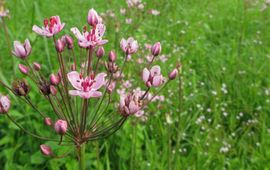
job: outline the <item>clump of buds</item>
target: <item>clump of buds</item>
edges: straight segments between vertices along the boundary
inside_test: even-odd
[[[39,83],[39,88],[41,92],[44,96],[47,96],[51,94],[50,82],[49,84],[49,82],[45,80],[41,80]]]
[[[19,96],[25,96],[29,93],[30,89],[30,87],[25,79],[21,79],[19,80],[15,80],[12,84],[12,88],[15,94]]]
[[[142,100],[140,99],[140,95],[137,93],[132,93],[125,96],[121,96],[120,101],[119,110],[122,115],[125,116],[133,115],[134,114],[140,110],[142,105]]]

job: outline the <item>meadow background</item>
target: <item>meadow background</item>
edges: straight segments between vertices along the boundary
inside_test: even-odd
[[[29,60],[41,62],[43,69],[48,70],[57,63],[55,57],[52,41],[38,36],[31,31],[34,24],[41,25],[44,18],[54,15],[59,15],[66,26],[62,34],[67,33],[71,35],[70,28],[74,26],[82,27],[86,22],[87,13],[90,8],[94,8],[100,13],[114,13],[116,16],[106,16],[105,22],[107,29],[105,36],[111,43],[105,46],[106,54],[111,47],[120,52],[119,43],[122,37],[126,38],[133,35],[138,41],[142,50],[146,42],[152,44],[159,40],[162,45],[162,52],[168,60],[164,62],[159,61],[164,73],[168,73],[179,61],[182,65],[182,73],[178,80],[170,84],[162,93],[166,100],[152,103],[143,118],[131,117],[117,133],[104,140],[88,143],[86,159],[87,167],[94,169],[118,170],[125,169],[129,170],[150,169],[154,170],[207,169],[270,169],[270,127],[269,123],[270,101],[270,8],[262,9],[264,2],[252,0],[142,0],[145,4],[144,10],[133,9],[129,10],[124,0],[39,0],[7,0],[6,6],[10,11],[10,19],[6,20],[10,41],[30,39],[33,49]],[[62,159],[53,159],[45,157],[39,152],[39,145],[45,143],[27,135],[14,126],[3,114],[0,118],[0,169],[13,170],[60,169],[77,170],[76,154]],[[16,68],[20,61],[9,55],[8,44],[0,21],[0,79],[10,83],[14,78],[22,76]],[[40,134],[50,134],[43,127],[42,122],[35,112],[29,108],[16,102],[13,97],[13,104],[10,113],[27,128]],[[138,58],[145,60],[145,53],[133,55],[133,61],[129,67],[129,74],[137,74],[141,66],[136,62]],[[49,111],[42,96],[31,96],[42,110]],[[60,154],[71,148],[59,148],[54,143],[49,143]],[[159,10],[160,14],[156,16],[149,13],[151,9]],[[121,8],[127,8],[127,15],[120,14]],[[126,24],[126,18],[132,18],[132,24]],[[2,87],[0,93],[7,93]],[[122,58],[119,52],[118,60]]]

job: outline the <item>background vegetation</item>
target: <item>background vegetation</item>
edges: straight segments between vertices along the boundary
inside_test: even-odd
[[[33,49],[30,61],[42,62],[42,67],[46,70],[50,70],[51,65],[55,65],[55,57],[52,41],[38,36],[32,32],[32,26],[36,24],[41,25],[44,18],[59,14],[66,26],[64,33],[70,33],[70,28],[74,26],[82,27],[86,22],[87,13],[90,8],[94,8],[100,13],[110,10],[116,17],[106,17],[105,22],[108,28],[105,36],[111,43],[105,46],[106,52],[112,48],[120,52],[119,43],[121,38],[132,36],[139,41],[141,49],[145,49],[143,44],[161,41],[163,53],[168,59],[164,64],[160,61],[164,73],[168,73],[179,61],[183,65],[181,77],[182,88],[179,92],[179,80],[171,84],[163,93],[165,101],[152,104],[143,118],[131,117],[120,131],[106,139],[87,144],[87,166],[93,169],[143,169],[247,169],[268,169],[270,156],[269,122],[270,84],[270,50],[270,9],[261,10],[264,2],[253,0],[145,0],[145,10],[132,9],[127,11],[126,16],[120,14],[120,8],[128,8],[125,0],[106,0],[102,1],[94,0],[44,0],[40,1],[28,0],[8,0],[5,5],[10,11],[10,19],[6,20],[10,41],[18,40],[22,41],[28,37],[32,43]],[[75,154],[62,159],[53,159],[45,157],[39,152],[39,145],[44,143],[23,133],[10,122],[5,116],[0,116],[0,167],[7,170],[62,169],[72,170],[77,168],[76,158]],[[10,55],[4,32],[1,26],[0,39],[0,79],[9,82],[21,75],[17,69],[19,61]],[[42,134],[47,134],[51,133],[43,127],[42,122],[33,110],[18,103],[12,97],[13,103],[11,114],[27,128]],[[133,63],[129,66],[129,74],[137,74],[140,67],[136,62],[137,58],[145,59],[145,53],[134,55]],[[51,111],[46,105],[43,97],[31,94],[40,108],[46,111]],[[51,142],[55,151],[61,154],[71,148],[60,148]],[[152,8],[161,12],[158,16],[153,16],[149,12]],[[132,18],[133,22],[129,25],[124,21],[128,18]],[[121,60],[121,53],[118,53],[118,60]],[[1,93],[6,93],[5,89],[1,88]]]

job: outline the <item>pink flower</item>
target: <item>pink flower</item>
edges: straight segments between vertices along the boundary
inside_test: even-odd
[[[41,145],[40,146],[40,150],[43,155],[48,156],[52,155],[52,151],[50,147],[44,144],[43,144]]]
[[[124,116],[128,116],[134,114],[140,110],[142,105],[140,98],[140,94],[135,92],[136,93],[131,93],[125,96],[121,96],[120,98],[120,102],[119,109],[120,113]]]
[[[8,96],[4,96],[0,95],[0,114],[4,114],[8,112],[11,105],[11,104],[10,100]]]
[[[127,54],[129,54],[129,55],[134,53],[137,52],[138,48],[138,42],[136,40],[135,41],[133,37],[130,37],[126,40],[123,38],[120,43],[120,45],[123,51]]]
[[[153,86],[156,87],[161,86],[159,85],[163,84],[164,80],[163,76],[161,75],[161,71],[160,66],[157,65],[153,66],[150,70],[150,71],[146,68],[144,68],[142,77],[144,82],[145,82],[145,84],[149,87]]]
[[[101,88],[105,83],[106,82],[105,80],[106,74],[104,73],[99,73],[96,77],[92,76],[89,76],[85,78],[82,77],[82,75],[75,71],[73,71],[67,74],[69,80],[72,85],[76,90],[71,90],[70,89],[69,94],[75,96],[79,96],[83,98],[87,99],[91,97],[98,97],[102,96],[102,93],[98,91],[97,90]]]
[[[54,127],[54,128],[56,132],[57,133],[61,135],[63,135],[67,132],[68,124],[67,126],[67,121],[59,119],[55,122]]]
[[[12,52],[14,56],[15,54],[15,56],[24,60],[25,59],[30,55],[31,51],[32,50],[31,45],[28,39],[26,39],[24,43],[25,44],[22,44],[18,41],[14,41],[14,50]]]
[[[58,16],[53,16],[49,19],[51,20],[45,19],[44,22],[44,27],[41,27],[41,28],[35,25],[33,26],[32,30],[38,34],[44,36],[48,37],[48,38],[53,36],[60,32],[64,27],[65,25],[65,23],[62,24],[60,20],[60,17]]]
[[[89,31],[91,32],[86,31],[85,29],[83,33],[82,33],[75,27],[71,28],[72,33],[73,33],[78,40],[80,42],[78,42],[80,47],[87,48],[91,46],[94,47],[94,46],[106,44],[108,42],[107,40],[103,40],[102,38],[105,32],[106,27],[105,26],[104,24],[98,23],[94,28]]]

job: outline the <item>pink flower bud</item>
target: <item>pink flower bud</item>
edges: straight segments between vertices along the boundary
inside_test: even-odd
[[[11,102],[8,96],[4,96],[0,95],[0,114],[4,114],[8,112],[11,105]]]
[[[97,13],[94,9],[90,9],[88,13],[88,19],[87,17],[88,24],[92,26],[96,26],[98,23],[99,17]]]
[[[27,75],[29,71],[28,67],[22,64],[19,64],[19,68],[20,72],[26,75]]]
[[[161,50],[161,46],[160,42],[155,43],[152,47],[151,50],[152,55],[156,56],[160,54]]]
[[[57,89],[54,87],[56,86],[50,85],[50,91],[53,96],[55,96],[57,93]]]
[[[60,77],[58,75],[52,74],[51,73],[50,79],[50,83],[53,85],[57,86],[60,82]]]
[[[36,71],[39,71],[41,69],[41,65],[39,63],[35,62],[34,61],[33,66]]]
[[[44,121],[45,125],[50,126],[52,125],[52,121],[51,118],[47,117],[44,119]]]
[[[110,51],[109,56],[109,60],[110,62],[114,62],[116,59],[116,55],[114,51]]]
[[[105,53],[105,51],[103,47],[101,45],[101,48],[100,46],[96,52],[96,56],[99,58],[103,57]]]
[[[50,147],[44,144],[43,144],[41,145],[40,146],[40,150],[43,155],[48,156],[52,155],[52,151]]]
[[[56,132],[57,133],[61,135],[64,135],[67,131],[68,126],[67,125],[67,121],[59,119],[55,122],[54,127],[54,128]]]
[[[60,39],[59,38],[56,42],[55,46],[58,53],[59,52],[60,53],[64,51],[64,48],[65,46],[62,40]]]
[[[68,35],[63,36],[65,37],[65,39],[67,46],[68,49],[72,49],[74,46],[73,45],[73,41],[72,37],[71,37]]]
[[[176,77],[178,73],[178,70],[176,68],[174,69],[170,72],[168,76],[170,80],[174,80]]]

